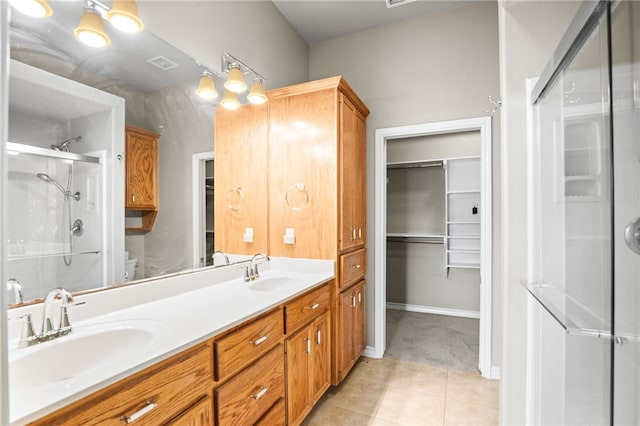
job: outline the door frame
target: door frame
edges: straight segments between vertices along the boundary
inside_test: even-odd
[[[192,154],[192,213],[193,217],[192,224],[192,251],[193,255],[192,260],[192,267],[197,268],[202,267],[200,263],[200,258],[202,254],[203,246],[203,231],[206,208],[205,201],[206,190],[204,177],[206,172],[205,167],[206,161],[215,160],[215,155],[213,151],[209,151]]]
[[[481,142],[480,152],[481,166],[481,204],[483,208],[481,219],[480,315],[479,326],[479,357],[478,366],[483,377],[492,378],[491,356],[492,334],[492,193],[491,116],[473,118],[376,129],[375,134],[375,197],[374,278],[374,328],[375,344],[369,352],[373,357],[382,358],[386,348],[386,220],[387,196],[386,185],[387,143],[402,138],[472,131],[479,131]]]

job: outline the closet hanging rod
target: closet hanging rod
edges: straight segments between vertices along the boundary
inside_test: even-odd
[[[444,244],[444,239],[436,237],[397,237],[387,236],[387,242],[415,243],[426,244]]]
[[[443,161],[419,161],[417,162],[390,163],[387,164],[387,169],[407,169],[420,168],[439,167],[443,167]]]

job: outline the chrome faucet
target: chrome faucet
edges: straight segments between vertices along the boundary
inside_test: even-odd
[[[67,308],[69,303],[73,302],[73,297],[68,291],[62,288],[55,288],[50,290],[45,299],[44,304],[43,323],[40,336],[43,340],[47,340],[53,338],[68,334],[71,332],[72,328],[69,321]],[[61,298],[62,303],[60,311],[60,321],[58,326],[55,329],[52,324],[51,308],[53,301],[58,298]]]
[[[212,256],[213,265],[215,266],[215,258],[217,254],[219,254],[223,256],[225,263],[225,265],[229,265],[230,263],[228,256],[222,251],[218,250],[219,251],[215,251]]]
[[[68,315],[68,306],[73,306],[87,303],[85,302],[77,303],[73,305],[69,305],[74,300],[70,292],[62,288],[55,288],[50,290],[45,299],[43,306],[43,322],[40,334],[34,331],[31,314],[26,314],[20,317],[14,318],[23,320],[22,330],[18,345],[19,348],[31,346],[46,341],[69,334],[72,330]],[[54,328],[51,313],[53,301],[59,298],[61,301],[60,316],[58,326]]]
[[[270,262],[270,258],[266,254],[262,253],[258,253],[253,256],[248,267],[245,270],[244,282],[252,281],[259,278],[258,264],[257,261],[260,258]]]
[[[23,303],[23,297],[22,288],[20,283],[17,279],[13,278],[9,278],[7,282],[7,290],[13,293],[13,302],[11,303],[18,304]]]

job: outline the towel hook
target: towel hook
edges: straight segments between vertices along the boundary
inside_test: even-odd
[[[495,101],[493,100],[491,95],[489,95],[488,98],[489,102],[493,105],[493,109],[489,110],[488,109],[484,109],[485,112],[489,114],[493,114],[494,113],[501,107],[502,103],[502,101],[501,100]]]

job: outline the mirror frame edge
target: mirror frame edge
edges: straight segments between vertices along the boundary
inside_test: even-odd
[[[9,424],[8,367],[7,316],[8,311],[6,303],[7,294],[6,289],[6,254],[7,248],[4,242],[6,238],[7,210],[6,198],[7,194],[7,162],[5,149],[8,136],[8,86],[9,74],[8,70],[9,62],[9,7],[7,1],[0,1],[0,141],[0,222],[0,284],[3,288],[0,292],[0,304],[1,308],[0,316],[0,424]]]

